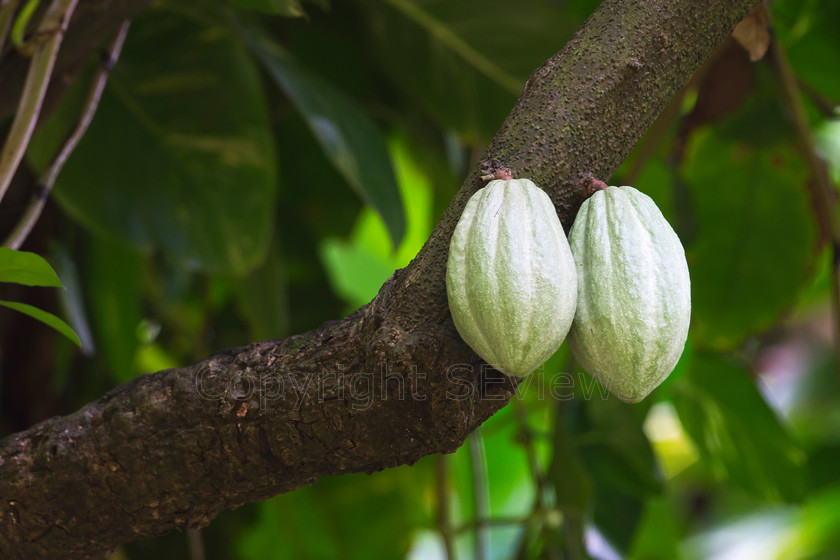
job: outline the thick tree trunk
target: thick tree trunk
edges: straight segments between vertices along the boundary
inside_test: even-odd
[[[449,317],[444,280],[449,239],[467,198],[481,186],[480,169],[472,171],[419,255],[405,268],[395,273],[372,302],[341,321],[330,322],[309,333],[224,351],[192,366],[143,376],[123,385],[69,416],[51,419],[0,441],[0,558],[98,558],[118,544],[182,528],[204,526],[221,511],[298,488],[322,476],[350,472],[370,472],[415,461],[428,454],[455,451],[470,432],[509,401],[516,383],[487,368],[459,338]],[[517,177],[529,177],[549,192],[567,229],[585,195],[584,177],[609,177],[671,98],[749,10],[755,0],[606,0],[565,47],[530,77],[522,96],[487,150],[486,159],[496,159]]]

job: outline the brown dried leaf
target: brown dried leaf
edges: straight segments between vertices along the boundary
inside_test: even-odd
[[[754,62],[760,60],[765,54],[769,46],[771,38],[770,31],[770,18],[767,10],[766,0],[757,4],[747,16],[737,25],[732,34],[733,36],[750,55],[750,60]]]

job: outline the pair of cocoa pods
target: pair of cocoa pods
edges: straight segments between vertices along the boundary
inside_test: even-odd
[[[449,305],[458,333],[481,358],[507,375],[526,376],[547,360],[568,335],[570,349],[581,366],[617,397],[628,402],[640,402],[672,372],[683,351],[690,321],[690,281],[684,250],[679,239],[651,198],[630,186],[612,187],[597,191],[583,203],[567,239],[550,198],[529,179],[493,180],[470,198],[452,236],[446,275]]]

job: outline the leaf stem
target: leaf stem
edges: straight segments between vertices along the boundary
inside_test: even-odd
[[[559,560],[561,553],[553,536],[554,526],[558,520],[562,520],[562,513],[557,509],[545,509],[545,496],[547,488],[546,478],[540,467],[534,444],[534,431],[528,423],[525,406],[518,398],[513,401],[515,417],[518,425],[519,437],[525,450],[527,459],[536,490],[535,498],[530,518],[542,521],[539,530],[542,534],[543,544],[543,554],[550,560]],[[527,557],[529,543],[532,537],[531,532],[531,525],[528,525],[522,533],[515,558],[519,560]],[[544,510],[552,515],[541,514]]]
[[[437,464],[437,470],[436,474],[437,484],[437,502],[438,507],[437,516],[438,531],[440,534],[444,550],[444,560],[455,560],[454,533],[451,526],[451,522],[449,514],[449,491],[448,480],[449,476],[447,456],[440,454],[436,456]]]
[[[19,106],[7,138],[0,154],[0,201],[4,197],[28,145],[38,120],[41,108],[50,80],[55,61],[70,18],[79,0],[54,0],[44,16],[36,32],[34,40],[39,42],[36,47],[20,98]],[[45,41],[40,42],[42,36],[49,36]]]
[[[17,17],[16,21],[13,23],[10,36],[12,41],[12,44],[24,53],[28,53],[27,45],[24,44],[24,35],[30,21],[39,5],[40,0],[26,0]],[[36,35],[36,41],[38,40]]]
[[[202,538],[201,529],[191,528],[187,528],[187,540],[190,560],[206,560],[204,543]]]
[[[562,512],[555,508],[538,508],[526,515],[522,516],[499,517],[489,518],[477,518],[469,521],[451,530],[453,534],[461,534],[465,532],[495,526],[501,527],[515,525],[526,525],[538,522],[546,524],[555,523],[557,520],[562,518]]]
[[[489,515],[489,493],[486,454],[480,426],[469,437],[469,446],[473,486],[474,513],[475,519],[487,519]],[[489,547],[489,535],[485,524],[476,524],[475,529],[475,552],[474,556],[476,560],[486,560]]]
[[[0,57],[2,54],[5,42],[11,28],[12,23],[17,7],[18,0],[0,0]]]
[[[838,371],[840,377],[840,222],[837,218],[837,208],[836,193],[829,175],[826,163],[817,152],[807,115],[801,100],[801,93],[797,79],[781,44],[774,38],[769,51],[780,80],[784,97],[792,116],[802,153],[811,171],[812,181],[805,182],[813,200],[813,206],[819,225],[830,241],[832,254],[831,277],[832,311],[834,327],[834,348]]]
[[[87,130],[94,116],[112,68],[118,59],[128,31],[130,21],[126,20],[121,25],[112,42],[93,79],[86,99],[76,125],[67,137],[54,158],[37,180],[38,191],[32,198],[19,222],[3,243],[5,247],[18,249],[28,236],[40,216],[47,199],[61,170]]]

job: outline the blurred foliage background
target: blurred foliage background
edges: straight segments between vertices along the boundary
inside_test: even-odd
[[[13,433],[53,414],[66,414],[119,383],[146,372],[189,364],[225,347],[302,332],[368,303],[391,273],[412,259],[517,97],[529,73],[562,46],[599,3],[594,0],[236,0],[228,3],[164,0],[134,20],[91,127],[58,179],[51,201],[24,247],[49,259],[66,289],[2,286],[3,298],[27,302],[64,317],[80,336],[82,348],[28,317],[2,310],[2,432]],[[568,357],[565,347],[522,386],[513,402],[490,420],[454,455],[428,457],[411,467],[318,480],[313,486],[223,514],[199,534],[174,534],[121,547],[114,559],[446,558],[823,559],[840,557],[840,379],[831,335],[838,311],[831,303],[833,206],[816,196],[810,138],[829,167],[833,196],[840,177],[840,33],[840,4],[831,0],[770,0],[773,48],[755,63],[734,40],[723,46],[673,101],[609,183],[632,184],[655,199],[686,245],[693,286],[692,328],[684,356],[670,379],[642,404],[629,405],[611,398]],[[38,128],[18,183],[0,207],[2,235],[17,222],[29,196],[24,184],[47,166],[78,114],[98,60],[94,60]]]

